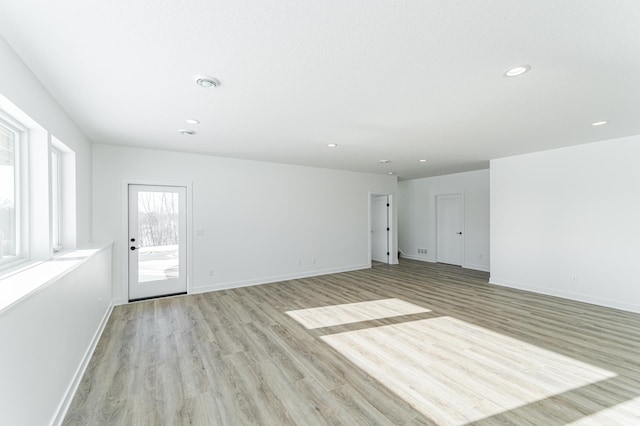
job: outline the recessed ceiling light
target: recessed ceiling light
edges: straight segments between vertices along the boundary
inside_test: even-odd
[[[420,159],[419,162],[422,163],[426,163],[427,161],[427,159]]]
[[[196,119],[187,119],[184,121],[188,124],[195,125],[200,123],[200,121]]]
[[[390,175],[395,175],[395,172],[391,171],[386,174]]]
[[[185,129],[180,129],[178,132],[179,134],[187,136],[195,135],[195,132],[191,130]]]
[[[380,160],[379,163],[384,164],[390,163],[390,160]]]
[[[334,148],[338,146],[338,145],[334,143],[329,143],[331,144],[327,144],[327,147]]]
[[[194,77],[196,84],[204,88],[207,88],[218,87],[220,84],[219,80],[209,76],[199,75],[198,75]]]
[[[608,121],[604,120],[606,121],[599,121],[592,123],[592,126],[600,126],[604,125],[608,123]]]
[[[503,75],[506,77],[514,77],[519,76],[527,72],[531,69],[531,65],[521,65],[508,69]]]

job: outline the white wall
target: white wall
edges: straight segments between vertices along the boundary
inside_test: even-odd
[[[110,308],[111,296],[111,249],[109,245],[84,263],[23,300],[0,312],[0,425],[45,425],[60,421],[81,375],[84,364],[89,358]],[[72,256],[68,261],[76,262]],[[52,262],[60,263],[65,259]]]
[[[190,279],[190,293],[274,281],[291,278],[368,267],[370,258],[368,221],[369,193],[395,193],[396,177],[223,158],[201,155],[100,145],[94,146],[94,238],[115,241],[114,258],[115,296],[118,302],[126,302],[126,283],[122,278],[122,265],[125,257],[123,236],[123,179],[137,179],[189,183],[193,185],[192,208],[193,225],[191,232],[193,270]],[[205,235],[195,236],[200,229]]]
[[[640,168],[640,136],[625,138],[506,158],[491,160],[491,283],[539,292],[633,311],[640,312]]]
[[[0,97],[5,97],[75,152],[76,160],[76,235],[78,244],[83,244],[91,241],[91,143],[30,70],[20,59],[6,42],[0,36]]]
[[[46,288],[34,295],[26,298],[0,314],[0,425],[44,425],[52,421],[70,386],[77,377],[77,371],[93,342],[100,324],[109,310],[111,299],[110,260],[102,259],[100,263],[57,281],[49,283]],[[19,109],[73,150],[76,158],[76,241],[83,245],[91,240],[91,143],[4,40],[0,37],[0,106]],[[33,211],[40,219],[48,212]]]
[[[399,202],[399,217],[398,221],[399,233],[399,247],[404,257],[412,259],[436,262],[436,195],[443,194],[462,193],[464,200],[464,236],[465,246],[463,267],[473,269],[489,271],[489,170],[474,171],[398,182]],[[418,248],[427,250],[427,254],[418,253]]]

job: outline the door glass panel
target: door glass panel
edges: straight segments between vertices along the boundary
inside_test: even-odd
[[[179,222],[179,194],[175,192],[145,192],[139,191],[138,196],[138,282],[158,281],[179,278],[179,246],[178,242]]]

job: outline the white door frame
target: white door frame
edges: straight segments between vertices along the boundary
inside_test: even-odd
[[[371,235],[372,217],[371,204],[374,196],[387,196],[389,205],[388,212],[388,221],[389,225],[388,242],[389,253],[388,262],[390,264],[398,264],[397,245],[397,240],[396,236],[397,232],[397,225],[395,211],[396,213],[395,204],[395,193],[383,193],[369,192],[367,200],[368,210],[368,222],[367,226],[368,244],[368,253],[367,255],[369,267],[372,265],[372,240]]]
[[[129,291],[128,287],[129,279],[129,270],[128,266],[129,258],[128,246],[129,234],[128,224],[129,222],[129,185],[179,186],[186,187],[186,192],[187,196],[186,203],[187,237],[186,244],[187,266],[186,264],[187,294],[191,294],[191,285],[193,253],[192,244],[193,244],[192,231],[192,183],[184,181],[163,180],[141,179],[126,178],[122,180],[121,193],[121,236],[120,240],[114,244],[114,248],[121,248],[121,268],[120,299],[123,304],[129,303]]]
[[[453,193],[449,193],[437,194],[436,197],[435,214],[436,212],[436,225],[435,230],[436,235],[435,246],[436,244],[435,262],[438,262],[438,254],[439,249],[438,245],[439,237],[439,207],[440,199],[447,196],[458,195],[460,196],[461,203],[460,222],[460,228],[462,233],[461,244],[462,244],[461,251],[461,266],[465,266],[466,256],[465,254],[466,250],[466,246],[465,241],[466,237],[465,222],[466,224],[465,215],[465,198],[463,192],[457,192]]]
[[[375,261],[386,263],[388,264],[390,260],[390,240],[389,236],[390,232],[389,213],[390,206],[389,201],[389,197],[385,195],[375,195],[371,194],[371,242],[372,248],[371,252],[372,262]],[[384,219],[384,230],[382,235],[378,235],[380,229],[377,228],[381,225],[380,221]],[[384,250],[380,250],[382,245],[384,246]],[[385,252],[384,256],[381,252]],[[376,219],[374,223],[374,218]]]

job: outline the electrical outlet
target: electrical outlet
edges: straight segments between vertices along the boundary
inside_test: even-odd
[[[428,254],[428,250],[423,248],[418,248],[417,250],[418,254],[424,254],[424,255]]]
[[[297,265],[300,266],[301,266],[302,262],[301,260],[297,260]]]
[[[214,269],[210,269],[208,272],[209,276],[214,276]]]
[[[313,258],[312,260],[312,264],[314,264],[315,266],[316,262],[316,258]]]

